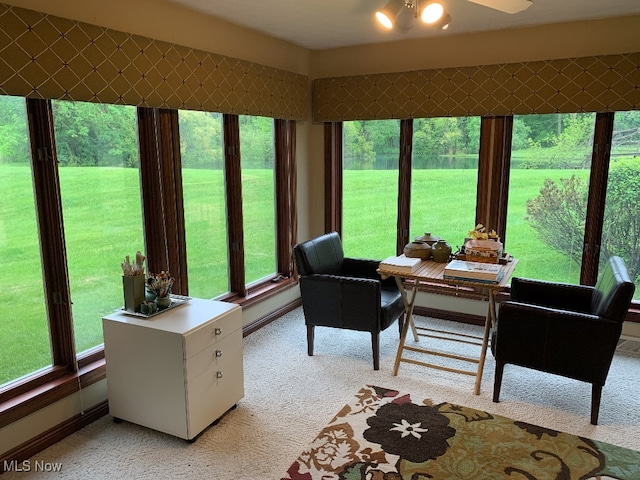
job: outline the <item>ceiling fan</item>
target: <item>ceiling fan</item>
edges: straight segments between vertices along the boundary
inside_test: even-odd
[[[473,3],[479,4],[484,6],[490,8],[504,12],[504,13],[513,14],[520,12],[526,9],[533,4],[533,0],[467,0]]]
[[[385,6],[376,11],[375,16],[379,23],[386,29],[393,29],[402,33],[406,33],[410,31],[413,25],[414,19],[419,18],[426,24],[440,30],[447,29],[452,19],[451,15],[446,11],[442,0],[389,0]],[[468,1],[509,14],[514,14],[523,11],[533,4],[533,0],[468,0]]]

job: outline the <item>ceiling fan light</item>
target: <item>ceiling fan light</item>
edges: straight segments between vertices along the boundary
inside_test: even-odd
[[[444,8],[442,4],[435,1],[425,3],[427,4],[421,10],[420,17],[423,22],[428,24],[432,24],[436,22],[442,18],[444,14]]]
[[[384,28],[388,29],[392,29],[396,21],[396,19],[401,12],[405,5],[404,0],[389,0],[386,5],[382,8],[376,11],[375,15],[377,20]]]
[[[533,4],[533,0],[468,0],[474,3],[498,10],[508,14],[513,14],[518,13],[527,9]]]
[[[447,30],[452,20],[451,14],[447,13],[441,18],[441,19],[433,24],[434,28],[438,30]]]
[[[407,3],[403,9],[399,13],[397,17],[395,26],[397,31],[401,33],[408,33],[412,28],[415,17],[415,10],[413,5]]]
[[[393,27],[393,22],[386,13],[381,11],[377,11],[375,14],[376,18],[381,25],[385,28],[388,29],[392,29]]]

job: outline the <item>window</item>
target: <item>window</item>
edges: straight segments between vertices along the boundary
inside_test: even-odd
[[[611,155],[606,193],[605,208],[602,239],[599,251],[599,260],[601,264],[609,257],[615,255],[622,257],[626,264],[631,278],[636,284],[635,300],[640,299],[640,219],[638,215],[638,205],[640,205],[640,112],[636,111],[616,112],[614,122],[611,146]]]
[[[376,120],[344,122],[343,139],[343,204],[342,209],[343,221],[342,238],[345,251],[350,256],[366,258],[385,258],[396,251],[398,198],[399,152],[400,122],[396,120]]]
[[[594,130],[595,126],[595,114],[559,114],[514,116],[513,126],[511,162],[505,249],[520,260],[516,271],[519,276],[574,283],[579,283],[581,270]]]
[[[413,138],[411,184],[410,233],[409,241],[428,232],[447,241],[454,249],[463,242],[465,233],[475,226],[475,206],[478,175],[478,160],[480,125],[480,117],[467,117],[465,118],[445,118],[417,119],[413,121]]]
[[[194,296],[218,296],[247,304],[259,300],[263,295],[290,285],[293,270],[292,249],[296,240],[295,121],[248,117],[242,134],[246,145],[244,178],[236,161],[240,134],[238,116],[199,112],[182,112],[184,166],[180,153],[179,111],[86,103],[29,99],[20,98],[0,97],[0,177],[3,187],[0,194],[0,253],[6,260],[2,279],[9,287],[0,292],[1,334],[8,327],[12,332],[0,336],[0,358],[3,367],[0,382],[0,402],[39,390],[39,395],[11,407],[0,420],[10,422],[103,378],[101,317],[123,304],[120,262],[141,250],[157,266],[175,266],[183,292],[188,294],[185,239],[188,235]],[[242,238],[244,228],[248,232],[250,289],[246,289],[244,262],[227,262],[226,245]],[[245,224],[239,187],[246,184],[247,219]],[[220,118],[224,119],[224,149],[221,140]],[[205,129],[211,133],[209,144],[202,140]],[[20,284],[16,284],[16,270],[20,272]],[[142,234],[151,226],[152,235]],[[15,308],[18,295],[21,309]]]
[[[187,264],[189,280],[189,295],[202,298],[213,298],[229,291],[229,274],[225,190],[223,137],[222,132],[222,115],[216,112],[179,111],[180,147],[182,170]]]
[[[392,249],[392,220],[387,218],[387,212],[398,211],[397,250],[408,241],[427,232],[446,238],[454,249],[460,245],[467,231],[479,222],[498,232],[505,242],[505,251],[519,259],[517,275],[547,280],[592,285],[598,280],[598,264],[613,254],[622,256],[636,285],[640,283],[640,257],[637,240],[640,235],[640,225],[635,216],[640,197],[640,113],[631,111],[614,113],[575,113],[469,118],[410,119],[401,121],[396,155],[400,158],[398,195],[394,195],[395,183],[389,175],[386,187],[375,183],[372,177],[367,183],[376,185],[387,199],[398,198],[391,204],[384,204],[379,198],[368,197],[365,209],[355,209],[353,199],[362,195],[355,180],[365,174],[348,172],[356,158],[375,160],[381,148],[367,139],[368,125],[379,125],[386,121],[325,123],[326,194],[336,198],[325,207],[325,225],[339,230],[344,216],[344,237],[348,239],[362,217],[361,233],[381,225],[382,234],[365,235],[359,255],[368,255],[375,249],[375,257],[384,258]],[[392,135],[382,136],[381,145],[390,145]],[[406,152],[411,152],[411,162],[405,162]],[[629,317],[637,320],[637,313],[632,310]],[[344,138],[343,146],[337,142],[337,138]]]
[[[137,250],[144,253],[144,248],[136,119],[134,107],[62,101],[53,101],[52,106],[58,159],[70,288],[71,292],[73,320],[77,353],[102,344],[102,317],[123,304],[120,264],[128,254],[133,259]]]
[[[241,162],[242,201],[244,244],[245,280],[247,285],[269,276],[274,276],[277,267],[276,262],[275,177],[274,124],[272,118],[252,116],[238,116],[239,127]]]
[[[52,359],[43,286],[43,271],[40,252],[30,157],[30,151],[25,102],[24,98],[0,96],[0,186],[0,256],[2,263],[0,278],[3,287],[0,291],[0,369],[0,385],[51,365]]]

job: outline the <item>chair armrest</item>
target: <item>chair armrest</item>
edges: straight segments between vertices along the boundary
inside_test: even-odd
[[[348,276],[380,279],[379,275],[377,271],[380,261],[368,259],[349,258],[345,256],[343,263],[341,275]]]
[[[380,264],[380,260],[349,258],[344,258],[343,267],[341,273],[346,276],[349,276],[374,279],[380,281],[382,286],[386,288],[397,288],[397,285],[393,277],[389,277],[383,280],[377,270]]]
[[[589,382],[604,382],[621,332],[621,324],[595,315],[506,301],[501,303],[491,347],[497,361],[511,363],[554,373]]]
[[[565,324],[572,324],[574,329],[586,322],[607,322],[600,317],[591,314],[538,305],[530,304],[508,300],[499,304],[498,318],[499,330],[504,331],[512,329],[519,331],[530,326],[537,328],[542,328],[550,322],[561,322]]]
[[[587,313],[591,312],[591,304],[594,288],[589,286],[563,283],[557,283],[539,280],[514,277],[511,281],[510,299],[514,301],[519,302],[543,306],[565,310],[569,310]]]

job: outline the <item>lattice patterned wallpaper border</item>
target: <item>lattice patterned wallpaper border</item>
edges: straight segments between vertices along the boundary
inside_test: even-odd
[[[490,116],[515,114],[623,111],[640,109],[640,53],[627,54],[469,67],[451,68],[395,73],[316,79],[313,83],[313,118],[317,122],[368,119],[409,118],[454,116]]]
[[[285,119],[302,120],[308,116],[308,77],[301,75],[233,58],[21,8],[0,4],[0,94],[20,96],[180,109],[204,110],[225,113],[259,115]]]

